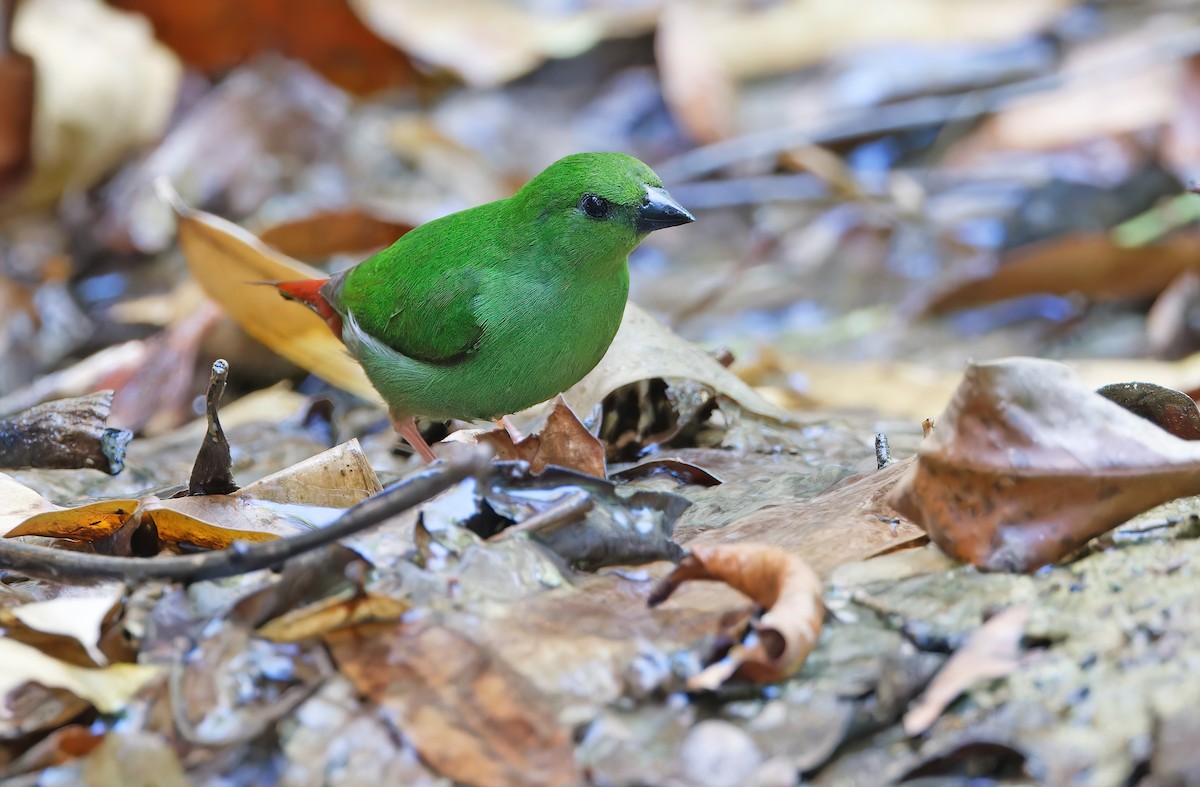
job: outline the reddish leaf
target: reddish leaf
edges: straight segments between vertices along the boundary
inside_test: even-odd
[[[604,445],[585,428],[560,394],[541,431],[521,437],[511,429],[498,429],[478,434],[475,439],[492,447],[500,460],[522,460],[528,462],[533,473],[538,475],[549,465],[563,467],[601,478],[606,478],[605,451]]]
[[[1168,432],[1184,440],[1200,440],[1200,413],[1194,400],[1183,392],[1151,383],[1133,382],[1109,384],[1098,389],[1097,393],[1127,409],[1132,413],[1148,420]]]
[[[892,495],[896,508],[922,525],[936,544],[951,556],[988,570],[1029,571],[1062,558],[1091,538],[1105,532],[1154,505],[1200,491],[1200,446],[1173,436],[1085,387],[1066,366],[1044,360],[1017,358],[971,366],[932,435],[924,441],[914,466]]]
[[[332,82],[355,93],[365,94],[389,87],[412,85],[416,77],[409,59],[369,30],[343,0],[212,0],[196,3],[171,0],[117,0],[116,5],[145,14],[151,21],[160,40],[176,51],[183,60],[210,74],[220,73],[264,50],[274,50],[305,61]]]

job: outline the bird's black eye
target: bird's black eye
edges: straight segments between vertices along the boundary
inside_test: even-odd
[[[579,207],[585,214],[591,218],[599,220],[605,219],[608,216],[611,205],[609,201],[595,194],[584,194],[579,203]]]

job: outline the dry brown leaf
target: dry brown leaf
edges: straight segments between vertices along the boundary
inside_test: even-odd
[[[1005,255],[996,269],[986,276],[956,283],[934,295],[924,308],[925,313],[933,314],[979,306],[1009,298],[1041,293],[1065,294],[1078,293],[1097,301],[1143,298],[1157,295],[1183,272],[1200,266],[1200,235],[1176,235],[1150,245],[1131,247],[1118,245],[1109,233],[1065,236],[1017,248]]]
[[[77,758],[86,756],[107,737],[104,731],[95,729],[88,725],[76,724],[67,724],[56,729],[6,766],[3,772],[6,778],[61,765]]]
[[[1179,439],[1085,387],[1066,365],[1031,358],[1015,358],[969,366],[955,395],[931,436],[922,443],[914,466],[892,494],[895,507],[925,528],[931,539],[950,555],[987,570],[1030,571],[1061,558],[1090,539],[1159,503],[1200,492],[1200,445]]]
[[[74,666],[45,655],[41,651],[8,638],[0,638],[0,698],[5,696],[29,683],[35,683],[52,688],[62,688],[89,702],[103,713],[113,713],[122,709],[142,687],[162,673],[162,667],[130,664],[116,664],[103,668],[87,668]]]
[[[594,3],[572,13],[496,0],[441,0],[433,3],[422,0],[348,0],[367,26],[417,59],[451,71],[468,84],[478,87],[497,86],[529,72],[547,59],[571,57],[584,52],[606,37],[635,35],[652,29],[658,9],[656,0],[615,4]]]
[[[993,616],[969,636],[963,646],[953,654],[904,716],[903,724],[906,734],[913,736],[925,732],[945,709],[964,691],[980,681],[1005,677],[1018,666],[1021,650],[1020,645],[1031,610],[1027,607],[1010,607]]]
[[[71,508],[55,508],[25,518],[6,533],[6,537],[29,536],[41,536],[83,541],[91,541],[111,535],[124,525],[137,510],[140,502],[130,499],[119,499],[96,502]]]
[[[689,549],[745,542],[770,544],[802,558],[822,577],[841,564],[866,559],[926,539],[924,531],[912,522],[899,516],[887,499],[894,486],[902,479],[911,462],[906,460],[867,475],[847,479],[812,499],[762,508],[721,527],[711,527],[704,523],[688,523],[686,515],[674,534],[679,543]]]
[[[355,207],[325,212],[271,226],[259,233],[260,240],[283,254],[300,259],[322,259],[339,253],[370,252],[390,245],[414,227],[410,224],[384,219],[361,207]]]
[[[163,735],[141,730],[120,728],[108,731],[95,747],[88,751],[83,758],[57,771],[66,782],[84,785],[122,785],[126,787],[188,787],[193,783],[175,751]]]
[[[343,0],[290,0],[286,4],[270,0],[206,0],[200,3],[182,3],[171,0],[118,0],[117,5],[142,13],[153,22],[157,36],[193,66],[210,74],[219,74],[267,49],[305,61],[329,80],[350,91],[365,94],[386,88],[412,86],[417,77],[407,57],[386,43],[365,26]]]
[[[798,389],[788,404],[797,409],[810,409],[822,411],[864,410],[907,418],[916,423],[938,414],[949,402],[961,378],[959,370],[941,370],[916,364],[892,361],[838,364],[777,357],[772,359],[769,371],[786,373]],[[1091,359],[1066,362],[1085,384],[1095,388],[1121,380],[1143,380],[1186,391],[1200,388],[1200,352],[1179,361],[1171,362],[1143,359]],[[762,370],[755,368],[749,379],[756,386]]]
[[[549,464],[563,467],[601,478],[606,478],[605,447],[579,420],[560,394],[556,399],[544,425],[537,433],[523,436],[513,428],[498,429],[470,435],[459,440],[477,444],[481,443],[491,446],[499,459],[527,461],[533,474],[541,474]]]
[[[315,313],[282,298],[274,288],[255,282],[323,278],[322,272],[273,251],[252,235],[233,224],[210,214],[187,207],[169,185],[161,186],[163,198],[171,203],[179,217],[179,239],[191,272],[205,290],[250,335],[287,359],[333,384],[373,402],[382,402],[358,364],[349,356],[341,342]]]
[[[759,682],[775,682],[789,678],[801,667],[819,637],[824,617],[821,579],[802,559],[777,547],[755,543],[739,543],[696,547],[654,591],[648,602],[653,606],[665,601],[684,581],[699,579],[717,580],[725,583],[748,596],[766,611],[752,624],[755,636],[750,645],[735,644],[727,656],[688,680],[688,687],[694,690],[714,689],[732,676]]]
[[[156,42],[144,18],[114,9],[100,0],[27,0],[18,5],[13,33],[14,46],[32,58],[37,72],[37,92],[34,119],[34,170],[31,180],[13,199],[20,205],[39,206],[55,200],[65,189],[83,190],[91,186],[133,150],[160,137],[170,117],[183,69],[170,51]]]
[[[379,705],[395,729],[417,749],[423,761],[447,778],[471,785],[522,785],[555,787],[580,782],[570,738],[556,721],[544,698],[510,667],[469,638],[435,623],[427,622],[362,626],[335,632],[325,637],[341,672],[350,679],[358,691]]]

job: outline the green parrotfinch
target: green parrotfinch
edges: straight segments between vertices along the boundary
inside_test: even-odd
[[[511,197],[448,215],[413,229],[390,246],[352,268],[325,279],[276,283],[279,292],[314,309],[341,339],[386,402],[396,431],[429,462],[437,459],[416,428],[415,417],[491,419],[519,411],[568,389],[590,371],[604,355],[620,324],[629,290],[628,254],[652,231],[691,222],[695,218],[664,191],[661,179],[639,159],[619,153],[584,153],[567,156],[545,169]]]

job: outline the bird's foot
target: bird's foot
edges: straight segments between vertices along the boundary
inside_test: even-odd
[[[400,417],[390,413],[391,421],[394,429],[426,462],[431,464],[438,459],[418,429],[415,419],[410,416]]]

